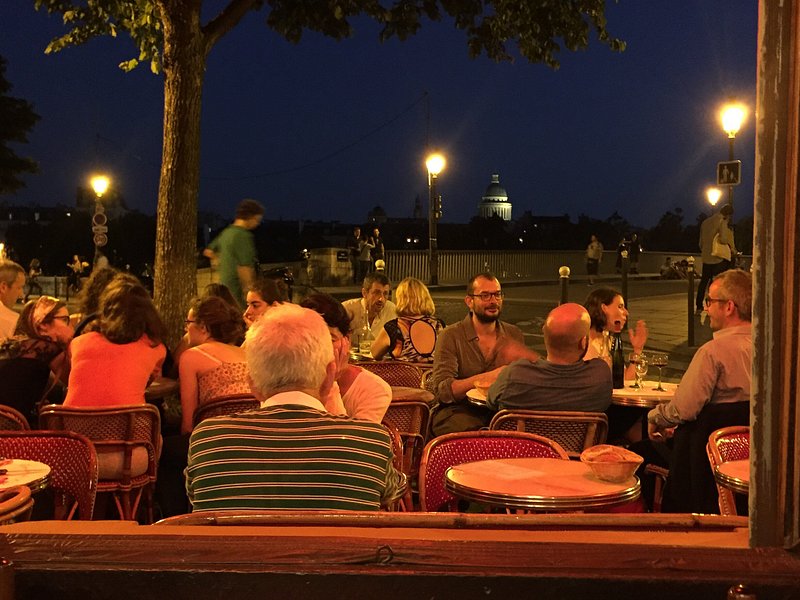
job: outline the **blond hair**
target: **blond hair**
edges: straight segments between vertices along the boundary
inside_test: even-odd
[[[402,280],[398,285],[395,291],[396,309],[398,316],[434,315],[435,310],[435,305],[428,289],[423,282],[413,277],[409,277]]]

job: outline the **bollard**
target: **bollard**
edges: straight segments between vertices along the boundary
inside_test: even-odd
[[[559,304],[564,304],[568,302],[568,288],[569,284],[570,268],[567,266],[561,266],[559,269],[561,295]]]
[[[689,347],[693,347],[695,344],[695,317],[694,313],[695,295],[694,279],[695,275],[695,260],[693,256],[689,256],[687,259],[688,264],[687,271],[688,293],[688,319],[687,323],[688,327],[687,336],[687,343]]]
[[[629,259],[629,254],[627,248],[621,252],[621,274],[622,278],[621,285],[621,293],[627,309],[630,310],[628,302],[628,281]]]

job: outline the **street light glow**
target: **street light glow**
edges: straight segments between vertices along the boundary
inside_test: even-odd
[[[90,181],[91,186],[95,193],[98,198],[102,197],[105,192],[107,191],[110,184],[110,179],[106,176],[102,175],[98,175],[92,177]]]
[[[738,104],[726,104],[722,109],[720,114],[723,130],[727,133],[729,138],[734,138],[738,132],[747,114],[747,110],[745,106],[737,103]]]
[[[434,176],[438,176],[440,172],[444,169],[446,165],[446,161],[443,155],[435,153],[428,156],[426,160],[426,166],[429,174]]]
[[[720,189],[715,187],[710,187],[706,190],[706,194],[708,201],[714,208],[718,202],[720,198],[722,193]]]

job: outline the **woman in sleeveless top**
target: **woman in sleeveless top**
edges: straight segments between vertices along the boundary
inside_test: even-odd
[[[444,321],[434,316],[435,306],[428,289],[422,281],[410,277],[401,281],[396,288],[396,305],[398,318],[387,322],[372,344],[372,357],[378,361],[388,353],[394,359],[412,362],[433,363],[433,353],[438,335],[444,327]]]
[[[186,332],[191,347],[182,354],[179,365],[180,387],[182,411],[181,432],[188,435],[192,430],[194,414],[198,406],[218,397],[250,393],[244,350],[237,345],[244,332],[244,323],[238,310],[220,298],[214,296],[193,301],[186,320]]]

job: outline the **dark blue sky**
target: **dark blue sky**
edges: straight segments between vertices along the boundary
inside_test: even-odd
[[[203,101],[201,208],[229,216],[239,199],[252,196],[267,205],[268,217],[362,221],[371,207],[381,204],[390,216],[410,217],[415,196],[425,197],[426,90],[430,107],[430,141],[448,156],[448,168],[440,177],[445,221],[466,222],[474,213],[493,172],[498,172],[512,202],[515,217],[530,209],[535,215],[582,214],[604,219],[616,210],[635,225],[651,227],[666,210],[682,207],[689,222],[706,207],[703,190],[714,181],[716,162],[727,159],[727,139],[717,119],[718,107],[731,96],[749,104],[751,115],[736,140],[737,157],[743,161],[743,184],[736,189],[737,218],[752,213],[754,151],[757,6],[756,0],[685,0],[679,3],[625,0],[606,9],[610,33],[628,42],[625,53],[614,53],[595,41],[586,52],[560,54],[560,71],[518,60],[512,64],[468,59],[465,37],[448,23],[425,23],[419,35],[405,42],[378,43],[376,26],[359,21],[355,37],[338,43],[310,33],[297,45],[291,45],[264,26],[265,13],[253,13],[217,45],[209,58]],[[0,3],[0,52],[8,61],[7,76],[13,86],[12,94],[31,101],[42,118],[30,136],[30,144],[15,149],[40,161],[40,174],[27,177],[28,188],[0,199],[10,203],[73,204],[76,190],[94,169],[107,170],[131,207],[150,213],[155,212],[161,145],[163,81],[144,65],[127,75],[116,66],[137,54],[128,38],[102,39],[49,56],[42,53],[48,41],[62,30],[59,18],[36,12],[26,0],[5,0]]]

